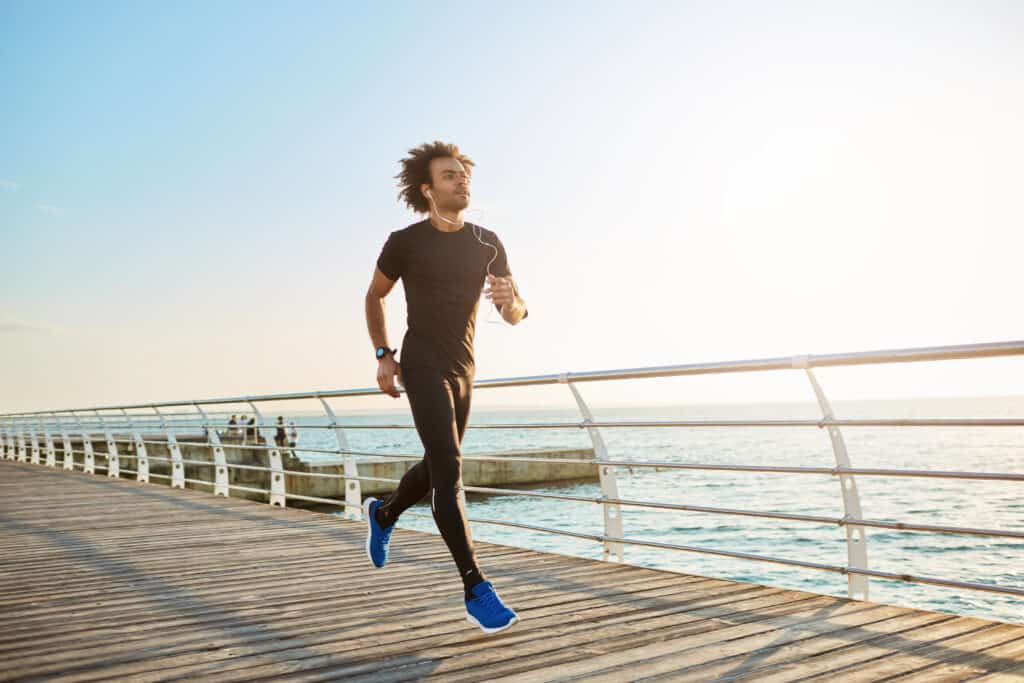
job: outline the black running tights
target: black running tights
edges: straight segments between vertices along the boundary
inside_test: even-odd
[[[467,589],[484,578],[476,561],[462,493],[461,460],[460,446],[469,416],[473,376],[447,374],[429,368],[402,368],[403,382],[410,404],[415,425],[425,450],[424,458],[405,473],[396,491],[387,497],[379,508],[380,518],[387,525],[393,524],[405,510],[429,495],[434,520],[452,555]]]

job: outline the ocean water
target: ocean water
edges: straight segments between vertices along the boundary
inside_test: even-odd
[[[603,428],[602,433],[612,458],[621,460],[832,467],[835,463],[827,432],[814,427],[705,428]],[[840,517],[844,514],[838,478],[826,475],[681,471],[616,467],[620,497],[627,499]],[[622,511],[625,537],[840,565],[846,564],[846,531],[835,525],[625,507]],[[1024,427],[847,427],[842,432],[853,467],[1024,473]],[[864,518],[873,520],[1024,531],[1024,482],[1011,482],[857,476]],[[1024,588],[1024,539],[866,529],[869,569]],[[671,550],[625,546],[625,562],[636,565],[846,596],[846,577],[834,573]],[[872,579],[869,598],[876,601],[1024,624],[1024,600],[1010,596]],[[546,527],[601,534],[602,510],[598,504],[536,499],[518,495],[468,495],[469,518],[509,520]],[[835,403],[837,417],[1024,417],[1024,397]],[[597,420],[729,418],[733,419],[819,418],[815,403],[726,406],[593,407]],[[471,430],[462,444],[466,454],[517,449],[590,446],[586,432],[578,429]],[[595,542],[474,522],[474,539],[600,560],[602,547]],[[352,449],[384,454],[423,452],[414,429],[350,429],[345,431]],[[576,410],[478,410],[473,411],[470,424],[534,423],[581,420]],[[336,448],[333,435],[325,430],[301,429],[303,423],[322,422],[322,417],[294,417],[300,428],[299,448]],[[339,414],[340,423],[355,425],[412,424],[408,414]],[[539,487],[534,490],[599,497],[600,485],[586,482]],[[406,516],[398,522],[404,527],[437,533],[432,520]],[[301,456],[313,460],[331,456],[306,453]],[[429,505],[413,509],[429,515]]]

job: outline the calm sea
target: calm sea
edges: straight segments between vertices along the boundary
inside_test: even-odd
[[[832,467],[835,463],[827,433],[817,428],[715,428],[602,429],[611,456],[619,460]],[[828,476],[660,470],[622,467],[617,470],[620,497],[638,500],[843,517],[838,479]],[[625,537],[842,565],[846,563],[845,530],[829,525],[685,512],[624,508]],[[854,467],[1024,473],[1024,427],[856,428],[842,430]],[[865,519],[1024,531],[1024,483],[861,476],[857,478]],[[1024,587],[1024,540],[868,529],[869,568],[883,571]],[[625,559],[630,564],[845,596],[846,578],[837,574],[686,552],[627,546]],[[870,598],[875,601],[1024,623],[1024,601],[1007,596],[872,579]],[[516,495],[469,496],[469,517],[496,519],[597,534],[602,533],[602,512],[597,504],[534,499]],[[837,417],[1024,417],[1024,397],[906,400],[835,403]],[[613,420],[727,418],[819,418],[815,404],[594,408],[595,418]],[[588,447],[589,437],[582,430],[469,430],[463,445],[465,454],[532,448]],[[477,540],[598,559],[602,548],[594,542],[485,524],[472,525]],[[352,449],[384,454],[422,452],[415,430],[351,429],[346,432]],[[575,410],[474,410],[471,424],[533,423],[580,420]],[[406,413],[340,415],[345,424],[412,424]],[[332,435],[324,430],[301,430],[299,447],[336,448]],[[543,486],[534,490],[600,496],[597,482]],[[437,533],[432,520],[407,517],[399,522],[404,527]],[[300,423],[318,419],[300,416]]]

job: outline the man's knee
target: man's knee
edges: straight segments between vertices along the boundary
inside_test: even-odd
[[[465,505],[465,492],[463,486],[462,478],[457,478],[450,481],[432,482],[431,491],[432,509],[436,510],[438,506],[446,506],[461,500]]]

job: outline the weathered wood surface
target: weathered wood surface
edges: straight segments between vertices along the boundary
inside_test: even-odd
[[[399,681],[432,678],[445,681],[656,680],[865,681],[1024,680],[1024,627],[800,592],[605,563],[480,543],[481,563],[523,621],[503,634],[486,637],[464,620],[460,584],[444,544],[438,536],[398,529],[393,538],[392,563],[385,570],[373,570],[364,556],[364,525],[332,516],[182,490],[7,461],[0,462],[0,676],[5,680]]]

